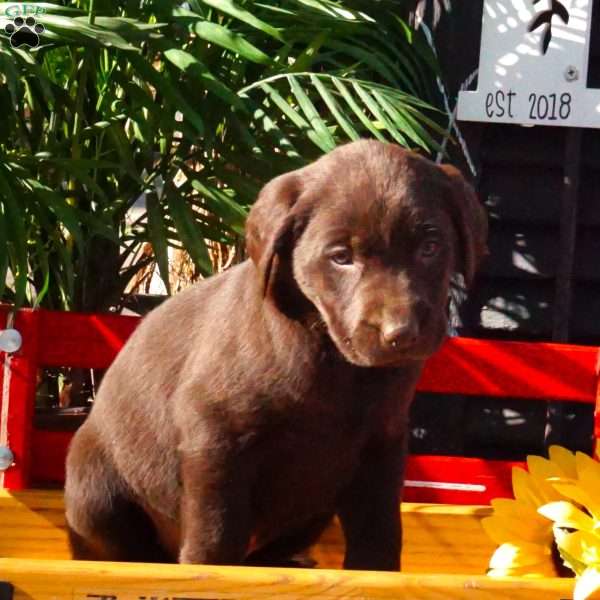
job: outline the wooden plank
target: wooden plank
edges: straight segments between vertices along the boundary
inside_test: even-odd
[[[550,399],[589,403],[595,403],[596,379],[595,367],[598,353],[598,348],[563,344],[515,342],[501,342],[463,338],[451,338],[444,345],[442,349],[427,361],[417,388],[421,391],[502,397]]]
[[[413,455],[408,458],[406,468],[406,479],[402,497],[407,502],[476,505],[489,504],[493,498],[502,497],[507,498],[512,497],[512,469],[516,466],[526,468],[525,463],[520,462],[488,460],[473,458],[425,455]]]
[[[528,225],[505,225],[491,230],[488,240],[489,253],[492,258],[485,261],[481,277],[498,280],[497,283],[503,283],[508,279],[513,286],[519,286],[526,280],[551,280],[556,276],[559,260],[564,260],[561,249],[557,242],[559,235],[559,227],[536,227]],[[573,258],[573,285],[580,284],[597,283],[600,279],[600,266],[597,259],[600,254],[600,240],[596,229],[583,230],[577,232],[577,241]],[[597,335],[597,328],[592,327],[593,323],[588,318],[589,335]],[[581,210],[581,189],[579,195],[580,203],[577,210]]]
[[[490,500],[497,497],[512,497],[512,467],[517,466],[525,467],[523,462],[501,461],[445,456],[413,455],[408,457],[406,469],[406,478],[408,482],[404,489],[403,498],[409,502],[459,504],[489,504]],[[32,479],[39,486],[62,486],[65,474],[65,458],[73,432],[38,430],[34,429],[32,453]]]
[[[552,280],[533,279],[516,281],[510,278],[483,277],[479,278],[478,283],[469,294],[468,311],[470,315],[468,322],[472,324],[472,329],[479,338],[502,336],[501,339],[540,340],[545,341],[551,338],[552,318],[552,303],[554,295],[554,285]]]
[[[487,127],[483,161],[485,170],[490,165],[505,165],[515,171],[517,167],[520,172],[524,167],[537,166],[545,170],[558,169],[562,170],[564,158],[564,149],[565,130],[561,128],[547,127],[538,135],[532,135],[530,128],[517,125],[499,125],[495,124]],[[528,198],[527,193],[520,198]]]
[[[434,571],[443,573],[483,574],[495,546],[485,535],[480,525],[480,519],[490,514],[490,507],[437,505],[427,504],[403,503],[402,508],[404,533],[403,568],[406,572],[425,573]],[[0,557],[13,558],[31,558],[64,559],[69,557],[65,525],[62,491],[13,491],[1,490],[0,495]],[[324,534],[311,553],[321,568],[337,568],[341,567],[344,548],[343,537],[339,523],[335,521]],[[432,555],[437,558],[432,562]]]
[[[16,329],[26,328],[28,336],[39,334],[39,343],[34,352],[24,348],[28,357],[40,366],[50,367],[103,368],[108,367],[119,351],[141,321],[139,317],[110,314],[89,314],[73,312],[22,309],[17,312]],[[9,309],[8,305],[0,305],[0,323],[4,319]]]
[[[15,586],[15,600],[53,600],[57,598],[87,599],[136,600],[155,598],[159,600],[248,599],[274,598],[288,600],[307,598],[339,599],[344,598],[413,600],[417,598],[425,600],[488,600],[509,598],[513,600],[559,600],[572,597],[573,579],[541,579],[507,578],[499,580],[482,576],[409,574],[357,571],[290,569],[180,565],[154,565],[68,561],[0,559],[0,574]]]
[[[514,466],[525,466],[520,462],[486,460],[476,458],[412,455],[407,459],[406,478],[409,483],[405,486],[403,496],[407,502],[466,504],[488,504],[493,497],[512,497],[511,473]],[[67,449],[72,436],[72,432],[34,430],[32,456],[33,454],[32,477],[37,484],[57,486],[64,482],[64,466]]]
[[[593,403],[595,398],[595,376],[594,369],[597,351],[594,347],[575,346],[564,344],[489,341],[464,338],[453,338],[446,341],[441,350],[428,361],[419,384],[419,390],[439,393],[517,397],[562,400]],[[37,354],[37,361],[40,366],[68,366],[86,368],[104,368],[108,366],[139,322],[139,318],[116,315],[87,315],[76,313],[65,313],[40,310],[38,326],[43,334]],[[19,312],[27,322],[31,311],[24,310]]]
[[[560,228],[561,226],[556,282],[556,292],[554,304],[553,335],[553,340],[560,342],[565,342],[569,340],[569,323],[571,315],[572,286],[576,240],[578,201],[578,194],[580,182],[582,134],[584,130],[577,128],[570,128],[566,134],[566,144],[564,156],[564,185],[561,208]]]
[[[528,227],[557,226],[559,222],[560,208],[560,199],[562,187],[562,164],[553,169],[545,165],[519,165],[518,170],[512,163],[486,163],[479,189],[479,194],[489,212],[492,228],[523,224]],[[597,221],[600,222],[600,211],[598,211]],[[495,258],[489,258],[489,262],[494,262]]]
[[[40,310],[40,328],[43,334],[38,356],[38,364],[45,366],[66,366],[84,368],[107,368],[118,352],[140,322],[140,318],[110,314],[95,314],[69,313]]]
[[[65,475],[65,464],[68,447],[74,433],[70,431],[61,431],[39,430],[34,428],[32,438],[32,480],[34,484],[41,487],[61,485],[64,483]]]
[[[65,529],[64,510],[62,491],[40,491],[36,490],[14,491],[0,490],[0,557],[65,559],[70,557]]]
[[[113,315],[90,315],[23,310],[18,313],[17,324],[24,336],[24,347],[11,358],[10,413],[8,423],[10,443],[17,457],[16,465],[5,473],[5,487],[15,489],[25,488],[30,481],[60,485],[64,479],[64,460],[70,437],[69,433],[32,429],[33,398],[38,367],[46,365],[54,366],[107,367],[140,321],[136,318]],[[597,348],[592,347],[516,342],[496,342],[453,337],[426,363],[418,390],[437,393],[544,399],[594,403],[596,399],[596,371]],[[483,462],[470,469],[469,478],[457,482],[483,487],[484,495],[441,487],[407,488],[407,499],[418,500],[473,503],[486,502],[492,497],[509,495],[507,469],[501,479],[497,472],[490,475],[488,464]],[[459,458],[445,459],[444,469],[436,468],[436,459],[431,458],[429,467],[420,459],[410,458],[409,468],[414,470],[413,479],[426,480],[428,470],[434,482],[457,483],[453,478],[470,464]]]
[[[5,377],[10,378],[10,359],[5,352],[0,352],[0,446],[6,446],[8,442],[7,415],[7,406],[4,397],[6,393],[5,382]],[[0,307],[0,330],[7,328],[8,312]],[[5,472],[0,471],[0,490],[4,485]]]
[[[486,536],[480,524],[482,517],[491,515],[489,507],[402,503],[403,538],[402,571],[408,573],[475,574],[484,574],[495,546]],[[343,535],[339,524],[336,520],[324,533],[318,543],[312,549],[310,554],[317,561],[320,568],[341,568],[343,559],[344,547]]]
[[[600,352],[598,358],[596,365],[596,371],[598,378],[598,383],[596,391],[596,397],[594,411],[594,429],[593,433],[594,447],[594,452],[596,456],[600,456]]]
[[[31,480],[32,442],[31,444],[38,364],[35,358],[38,350],[39,332],[37,317],[37,313],[30,311],[20,311],[16,313],[13,327],[21,333],[23,339],[21,348],[16,352],[8,357],[9,365],[8,381],[3,386],[3,402],[7,402],[6,419],[8,436],[7,443],[15,458],[14,465],[4,473],[3,485],[7,488],[14,489],[23,489],[30,486]]]

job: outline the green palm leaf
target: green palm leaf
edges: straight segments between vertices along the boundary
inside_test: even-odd
[[[148,191],[146,195],[147,223],[148,234],[156,259],[161,277],[168,293],[170,294],[169,265],[168,254],[168,242],[162,205],[160,203],[157,194],[153,191]]]
[[[12,48],[8,36],[0,35],[0,274],[0,298],[21,304],[35,301],[45,306],[90,310],[105,309],[127,286],[129,277],[154,260],[167,287],[169,280],[168,248],[185,248],[203,276],[212,273],[211,251],[215,243],[239,245],[248,211],[262,185],[277,174],[301,166],[342,143],[367,136],[427,151],[434,149],[445,130],[443,114],[432,107],[438,65],[428,44],[397,15],[395,2],[346,0],[192,0],[182,5],[165,1],[105,3],[65,0],[62,4],[27,2],[27,8],[45,28],[39,48]],[[12,19],[5,11],[16,4],[0,3],[0,30]],[[149,241],[154,257],[136,258],[135,249]]]

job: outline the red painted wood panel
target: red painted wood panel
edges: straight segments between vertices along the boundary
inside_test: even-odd
[[[597,383],[594,416],[594,452],[597,457],[600,457],[600,351],[599,351],[595,369],[597,379]]]
[[[63,486],[65,475],[65,462],[68,446],[73,436],[73,432],[65,431],[51,431],[34,429],[32,439],[32,468],[31,477],[36,487],[49,487]]]
[[[3,383],[4,371],[4,367],[3,369],[4,364],[5,354],[0,351],[0,412],[2,405],[2,394],[1,392]],[[7,313],[0,304],[0,331],[6,328]]]
[[[426,502],[456,504],[489,504],[491,499],[499,497],[512,497],[512,467],[525,468],[525,463],[484,459],[442,456],[418,456],[412,455],[407,462],[403,500],[411,502]]]
[[[39,324],[41,336],[38,359],[39,364],[45,366],[66,366],[84,368],[105,368],[109,365],[141,320],[136,317],[107,314],[97,315],[45,311],[39,310],[40,319]]]
[[[439,352],[428,360],[418,387],[422,391],[503,397],[530,398],[595,403],[597,382],[596,367],[599,348],[562,344],[492,341],[463,338],[450,338]]]
[[[11,358],[11,370],[9,425],[11,437],[10,445],[17,456],[17,465],[6,472],[5,486],[13,488],[34,484],[61,485],[64,479],[64,459],[72,433],[32,429],[32,421],[37,369],[46,366],[66,366],[86,368],[104,368],[108,366],[141,319],[114,315],[91,315],[20,310],[15,325],[24,336],[24,347]],[[418,390],[440,393],[557,400],[592,403],[597,402],[597,348],[552,344],[487,341],[452,337],[426,365]],[[413,501],[482,504],[494,497],[511,496],[511,470],[515,463],[453,457],[413,456],[408,459],[405,499]],[[596,411],[596,436],[600,436],[600,411]],[[7,308],[0,307],[0,324]]]
[[[21,333],[23,340],[21,349],[9,357],[10,365],[10,377],[8,387],[9,400],[7,415],[8,437],[8,445],[15,456],[15,464],[4,473],[4,487],[11,489],[21,489],[31,486],[31,472],[32,448],[31,443],[34,409],[34,403],[38,368],[36,360],[38,345],[38,333],[37,314],[30,312],[18,312],[15,318],[13,327]]]
[[[426,363],[418,389],[422,391],[456,394],[563,400],[591,403],[595,401],[596,389],[596,364],[599,350],[595,347],[560,344],[492,341],[463,338],[449,338],[439,352]],[[67,366],[87,368],[103,368],[108,366],[140,321],[137,317],[54,312],[41,310],[36,312],[39,320],[40,343],[36,359],[41,366]],[[24,310],[19,313],[26,320],[32,311]]]
[[[525,468],[524,463],[470,458],[439,456],[410,456],[407,461],[406,474],[406,483],[403,494],[403,500],[411,502],[424,502],[462,504],[489,504],[490,500],[497,497],[512,497],[512,468],[518,466]],[[69,432],[34,430],[33,441],[32,479],[39,486],[61,486],[64,481],[64,467],[67,448],[73,434]]]

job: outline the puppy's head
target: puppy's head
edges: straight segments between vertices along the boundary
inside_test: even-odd
[[[283,311],[318,310],[333,342],[348,361],[361,366],[391,366],[425,358],[437,349],[446,333],[448,292],[452,274],[460,271],[469,285],[486,248],[487,224],[485,214],[472,189],[455,168],[435,164],[397,146],[373,141],[360,141],[339,148],[305,168],[280,176],[265,186],[250,214],[247,225],[247,245],[249,253],[257,268],[264,294]]]

